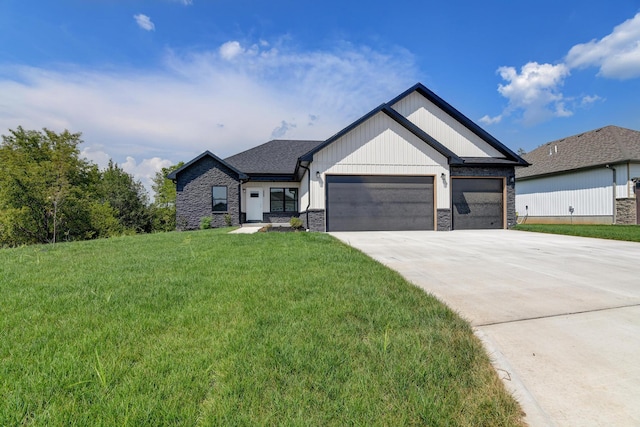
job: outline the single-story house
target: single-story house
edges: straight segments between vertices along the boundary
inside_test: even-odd
[[[423,85],[417,84],[392,100],[376,108],[325,141],[274,140],[224,159],[206,151],[169,175],[175,182],[177,191],[176,205],[178,229],[197,229],[202,217],[212,217],[214,226],[252,222],[288,222],[291,217],[299,217],[310,231],[380,230],[433,230],[505,228],[515,224],[515,167],[528,165],[524,160]]]
[[[523,156],[532,166],[516,171],[516,207],[520,220],[529,223],[579,223],[612,224],[640,224],[640,156],[640,132],[615,126],[608,126],[547,143]]]

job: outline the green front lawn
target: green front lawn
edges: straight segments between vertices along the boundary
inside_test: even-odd
[[[636,225],[581,225],[559,224],[518,224],[514,229],[523,231],[527,231],[556,234],[560,234],[577,236],[629,241],[640,242],[640,226]]]
[[[133,236],[84,242],[0,250],[0,425],[152,425],[405,425],[494,426],[523,424],[519,407],[505,391],[469,325],[450,310],[385,267],[323,233],[260,233],[252,235],[229,235],[223,230]]]

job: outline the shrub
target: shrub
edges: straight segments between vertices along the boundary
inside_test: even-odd
[[[200,220],[200,229],[203,230],[211,228],[212,218],[213,217],[202,217]]]
[[[227,227],[228,227],[232,226],[232,220],[231,215],[227,213],[227,214],[224,215],[224,220]]]
[[[299,229],[302,228],[303,224],[303,222],[300,218],[296,217],[292,217],[289,222],[291,227],[295,229]]]

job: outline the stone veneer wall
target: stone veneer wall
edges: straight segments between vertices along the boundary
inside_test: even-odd
[[[308,230],[313,231],[317,231],[322,232],[326,231],[325,228],[325,210],[309,210],[307,213],[307,211],[300,213],[299,217],[303,220],[303,227]],[[308,224],[307,221],[307,215],[308,217]]]
[[[232,225],[240,225],[240,183],[235,173],[231,170],[210,157],[204,157],[178,174],[176,187],[177,191],[176,200],[176,222],[178,230],[190,230],[199,228],[201,217],[212,217],[211,227],[226,227],[225,215],[230,214]],[[227,186],[228,212],[212,212],[212,187],[214,186]]]
[[[515,194],[515,170],[513,166],[501,167],[490,166],[484,167],[471,167],[465,166],[459,167],[455,166],[451,166],[450,171],[450,175],[453,177],[459,176],[470,177],[506,177],[506,212],[507,228],[510,228],[516,225]],[[513,183],[509,184],[510,178]]]
[[[437,209],[437,231],[451,231],[451,225],[452,213],[451,209]]]
[[[300,214],[293,212],[286,212],[288,213],[280,212],[273,212],[269,213],[263,213],[263,222],[268,223],[288,223],[292,217],[299,217]]]
[[[616,224],[628,225],[637,223],[636,199],[632,198],[626,198],[622,199],[616,199]]]

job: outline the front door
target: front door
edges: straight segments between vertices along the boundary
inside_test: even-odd
[[[247,189],[248,197],[246,203],[247,212],[246,213],[246,217],[247,221],[254,221],[263,222],[263,206],[262,189]]]

